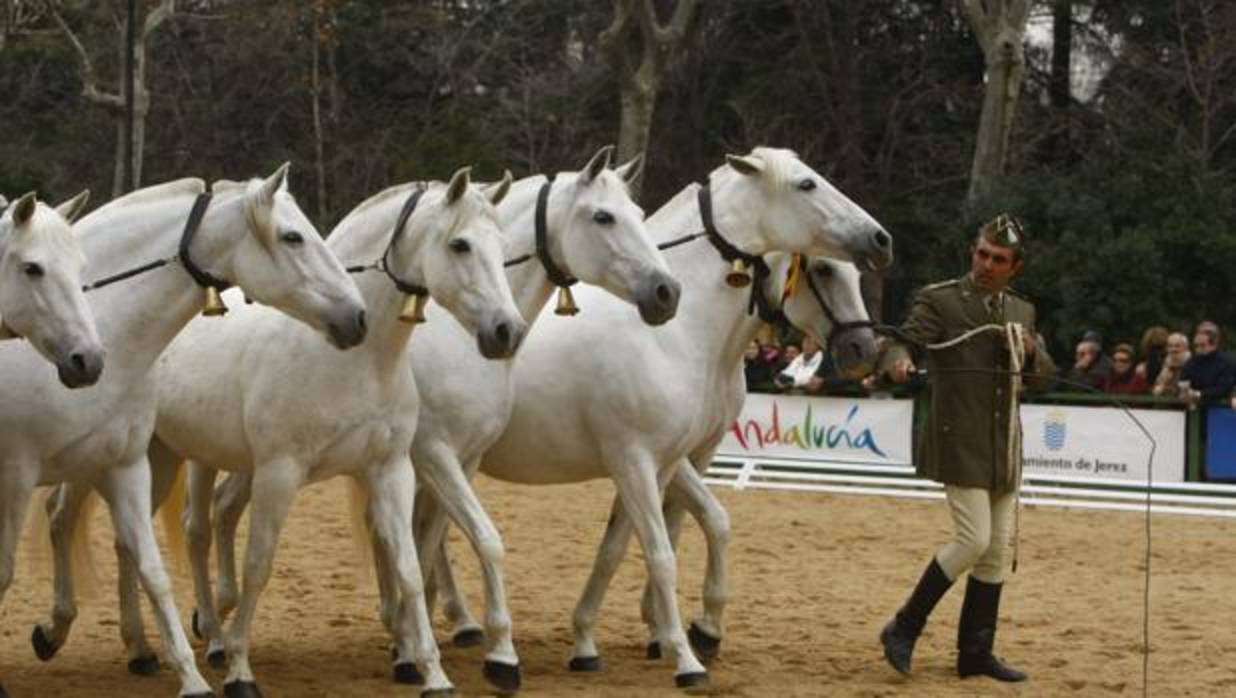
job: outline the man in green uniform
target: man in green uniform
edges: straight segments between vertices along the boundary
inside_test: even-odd
[[[1003,681],[1024,681],[1027,675],[997,660],[992,652],[1003,580],[1011,562],[1021,468],[1021,429],[1010,371],[1012,357],[1006,332],[985,331],[947,348],[927,351],[923,345],[944,343],[982,325],[1016,323],[1024,329],[1022,374],[1025,386],[1041,390],[1049,387],[1055,372],[1054,363],[1036,338],[1034,305],[1008,291],[1008,282],[1022,270],[1025,241],[1021,225],[1012,216],[1002,215],[981,227],[971,247],[971,270],[965,277],[924,287],[916,294],[909,317],[900,328],[905,340],[892,343],[880,360],[880,371],[898,383],[905,383],[924,359],[931,386],[929,416],[914,453],[918,474],[943,483],[954,526],[953,539],[934,555],[910,597],[879,635],[887,660],[899,673],[909,673],[914,645],[931,611],[961,573],[970,571],[958,631],[958,674],[962,677],[985,675]]]

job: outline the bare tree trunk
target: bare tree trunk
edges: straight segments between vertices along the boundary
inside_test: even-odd
[[[610,64],[618,71],[621,89],[621,122],[618,143],[618,159],[624,161],[646,152],[657,98],[662,82],[693,24],[698,0],[677,0],[673,5],[673,12],[668,22],[662,24],[657,15],[654,0],[613,0],[614,16],[611,24],[599,37],[599,43]],[[638,180],[634,186],[633,196],[639,197],[639,184]]]
[[[1008,151],[1008,144],[1025,70],[1024,38],[1029,9],[1029,0],[960,0],[985,57],[986,79],[982,111],[977,135],[965,210],[971,211],[991,194],[994,182],[1004,173]]]
[[[326,178],[324,158],[323,133],[321,114],[320,53],[319,49],[322,30],[321,23],[322,8],[321,3],[315,3],[311,42],[312,50],[311,84],[312,94],[312,115],[314,136],[315,170],[317,189],[318,224],[320,228],[325,225],[327,208],[326,197]]]
[[[49,13],[76,51],[80,65],[84,98],[105,109],[117,122],[117,150],[113,192],[113,198],[124,194],[125,148],[125,79],[121,75],[117,91],[110,93],[101,87],[89,54],[83,44],[60,14],[57,7],[49,3]],[[149,38],[161,25],[175,14],[175,0],[160,0],[159,4],[146,15],[142,30],[137,36],[134,47],[133,63],[135,67],[133,102],[134,106],[133,149],[131,160],[134,188],[141,187],[145,124],[149,109],[150,99],[146,84],[147,47]]]

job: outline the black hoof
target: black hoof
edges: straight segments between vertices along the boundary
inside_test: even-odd
[[[411,684],[420,685],[424,684],[424,678],[414,662],[402,662],[393,665],[392,671],[393,681],[400,684]]]
[[[602,671],[602,663],[599,657],[594,656],[592,657],[573,657],[569,663],[569,670],[575,672],[598,672]]]
[[[0,687],[0,698],[9,698],[7,691],[1,686]]]
[[[460,648],[469,648],[483,645],[485,636],[482,630],[477,628],[471,628],[459,632],[454,635],[452,641],[455,647]]]
[[[718,657],[721,639],[711,635],[699,628],[696,624],[692,623],[688,630],[688,640],[693,650],[702,661],[709,661]]]
[[[675,683],[678,688],[691,692],[707,690],[710,684],[709,675],[705,672],[695,672],[689,673],[679,674],[675,676]]]
[[[663,657],[660,645],[658,641],[652,641],[648,643],[646,650],[646,659],[653,660],[658,660]]]
[[[442,688],[440,689],[435,689],[422,691],[420,695],[423,698],[449,698],[456,695],[455,688]]]
[[[215,698],[215,694],[209,690],[205,692],[188,694],[178,697],[181,698]]]
[[[40,625],[36,625],[31,636],[31,643],[35,654],[40,661],[47,661],[54,657],[59,648],[52,644],[48,638]]]
[[[515,693],[521,688],[521,673],[520,666],[486,660],[483,667],[483,673],[487,681],[501,693]]]
[[[226,698],[262,698],[262,694],[258,688],[256,682],[242,681],[235,681],[233,682],[224,684],[224,694]]]
[[[218,648],[217,650],[209,651],[206,656],[208,665],[216,669],[223,669],[227,667],[227,662],[226,651]]]
[[[159,658],[153,654],[139,656],[128,661],[128,669],[129,673],[139,676],[151,676],[157,674],[160,668]]]
[[[196,608],[193,611],[191,618],[191,628],[195,637],[199,639],[205,639],[200,629],[199,620],[199,614]]]

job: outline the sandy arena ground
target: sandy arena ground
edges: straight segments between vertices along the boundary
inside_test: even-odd
[[[862,497],[724,490],[719,495],[732,514],[731,598],[722,653],[711,669],[714,696],[1130,696],[1142,694],[1142,653],[1144,522],[1141,515],[1041,508],[1024,511],[1021,567],[1006,591],[996,652],[1030,673],[1030,683],[1008,687],[985,679],[956,680],[952,672],[956,621],[962,594],[955,588],[937,610],[916,652],[914,677],[904,680],[885,665],[875,636],[911,587],[934,547],[947,536],[948,518],[941,503]],[[634,551],[615,578],[597,629],[605,672],[578,676],[565,670],[571,647],[570,614],[602,532],[613,490],[608,482],[549,488],[516,487],[481,478],[478,489],[505,535],[508,555],[507,579],[526,696],[677,696],[669,663],[644,660],[645,631],[639,619],[638,600],[645,573]],[[251,657],[267,698],[416,696],[417,689],[388,681],[387,640],[377,620],[373,582],[357,572],[341,481],[314,486],[301,494],[287,527],[274,574],[259,607]],[[1153,519],[1150,696],[1236,695],[1236,521],[1161,516]],[[39,663],[28,645],[32,624],[50,610],[48,575],[27,550],[18,562],[18,577],[4,600],[1,676],[11,696],[176,696],[177,682],[166,669],[153,679],[129,676],[118,634],[110,530],[102,518],[94,533],[102,588],[95,600],[84,603],[68,645],[50,663]],[[482,650],[452,648],[443,622],[438,622],[444,666],[464,696],[490,695],[481,675]],[[692,523],[685,534],[680,561],[680,594],[685,618],[697,611],[704,553],[702,538]],[[471,551],[456,538],[452,551],[479,616],[479,585]],[[175,588],[182,618],[192,610],[190,582],[178,573]],[[198,660],[217,691],[224,675]]]

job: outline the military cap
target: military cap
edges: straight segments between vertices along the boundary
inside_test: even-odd
[[[991,243],[1004,247],[1015,248],[1020,251],[1023,247],[1025,240],[1024,230],[1019,220],[1010,214],[1001,213],[980,228],[979,233],[981,237]]]

